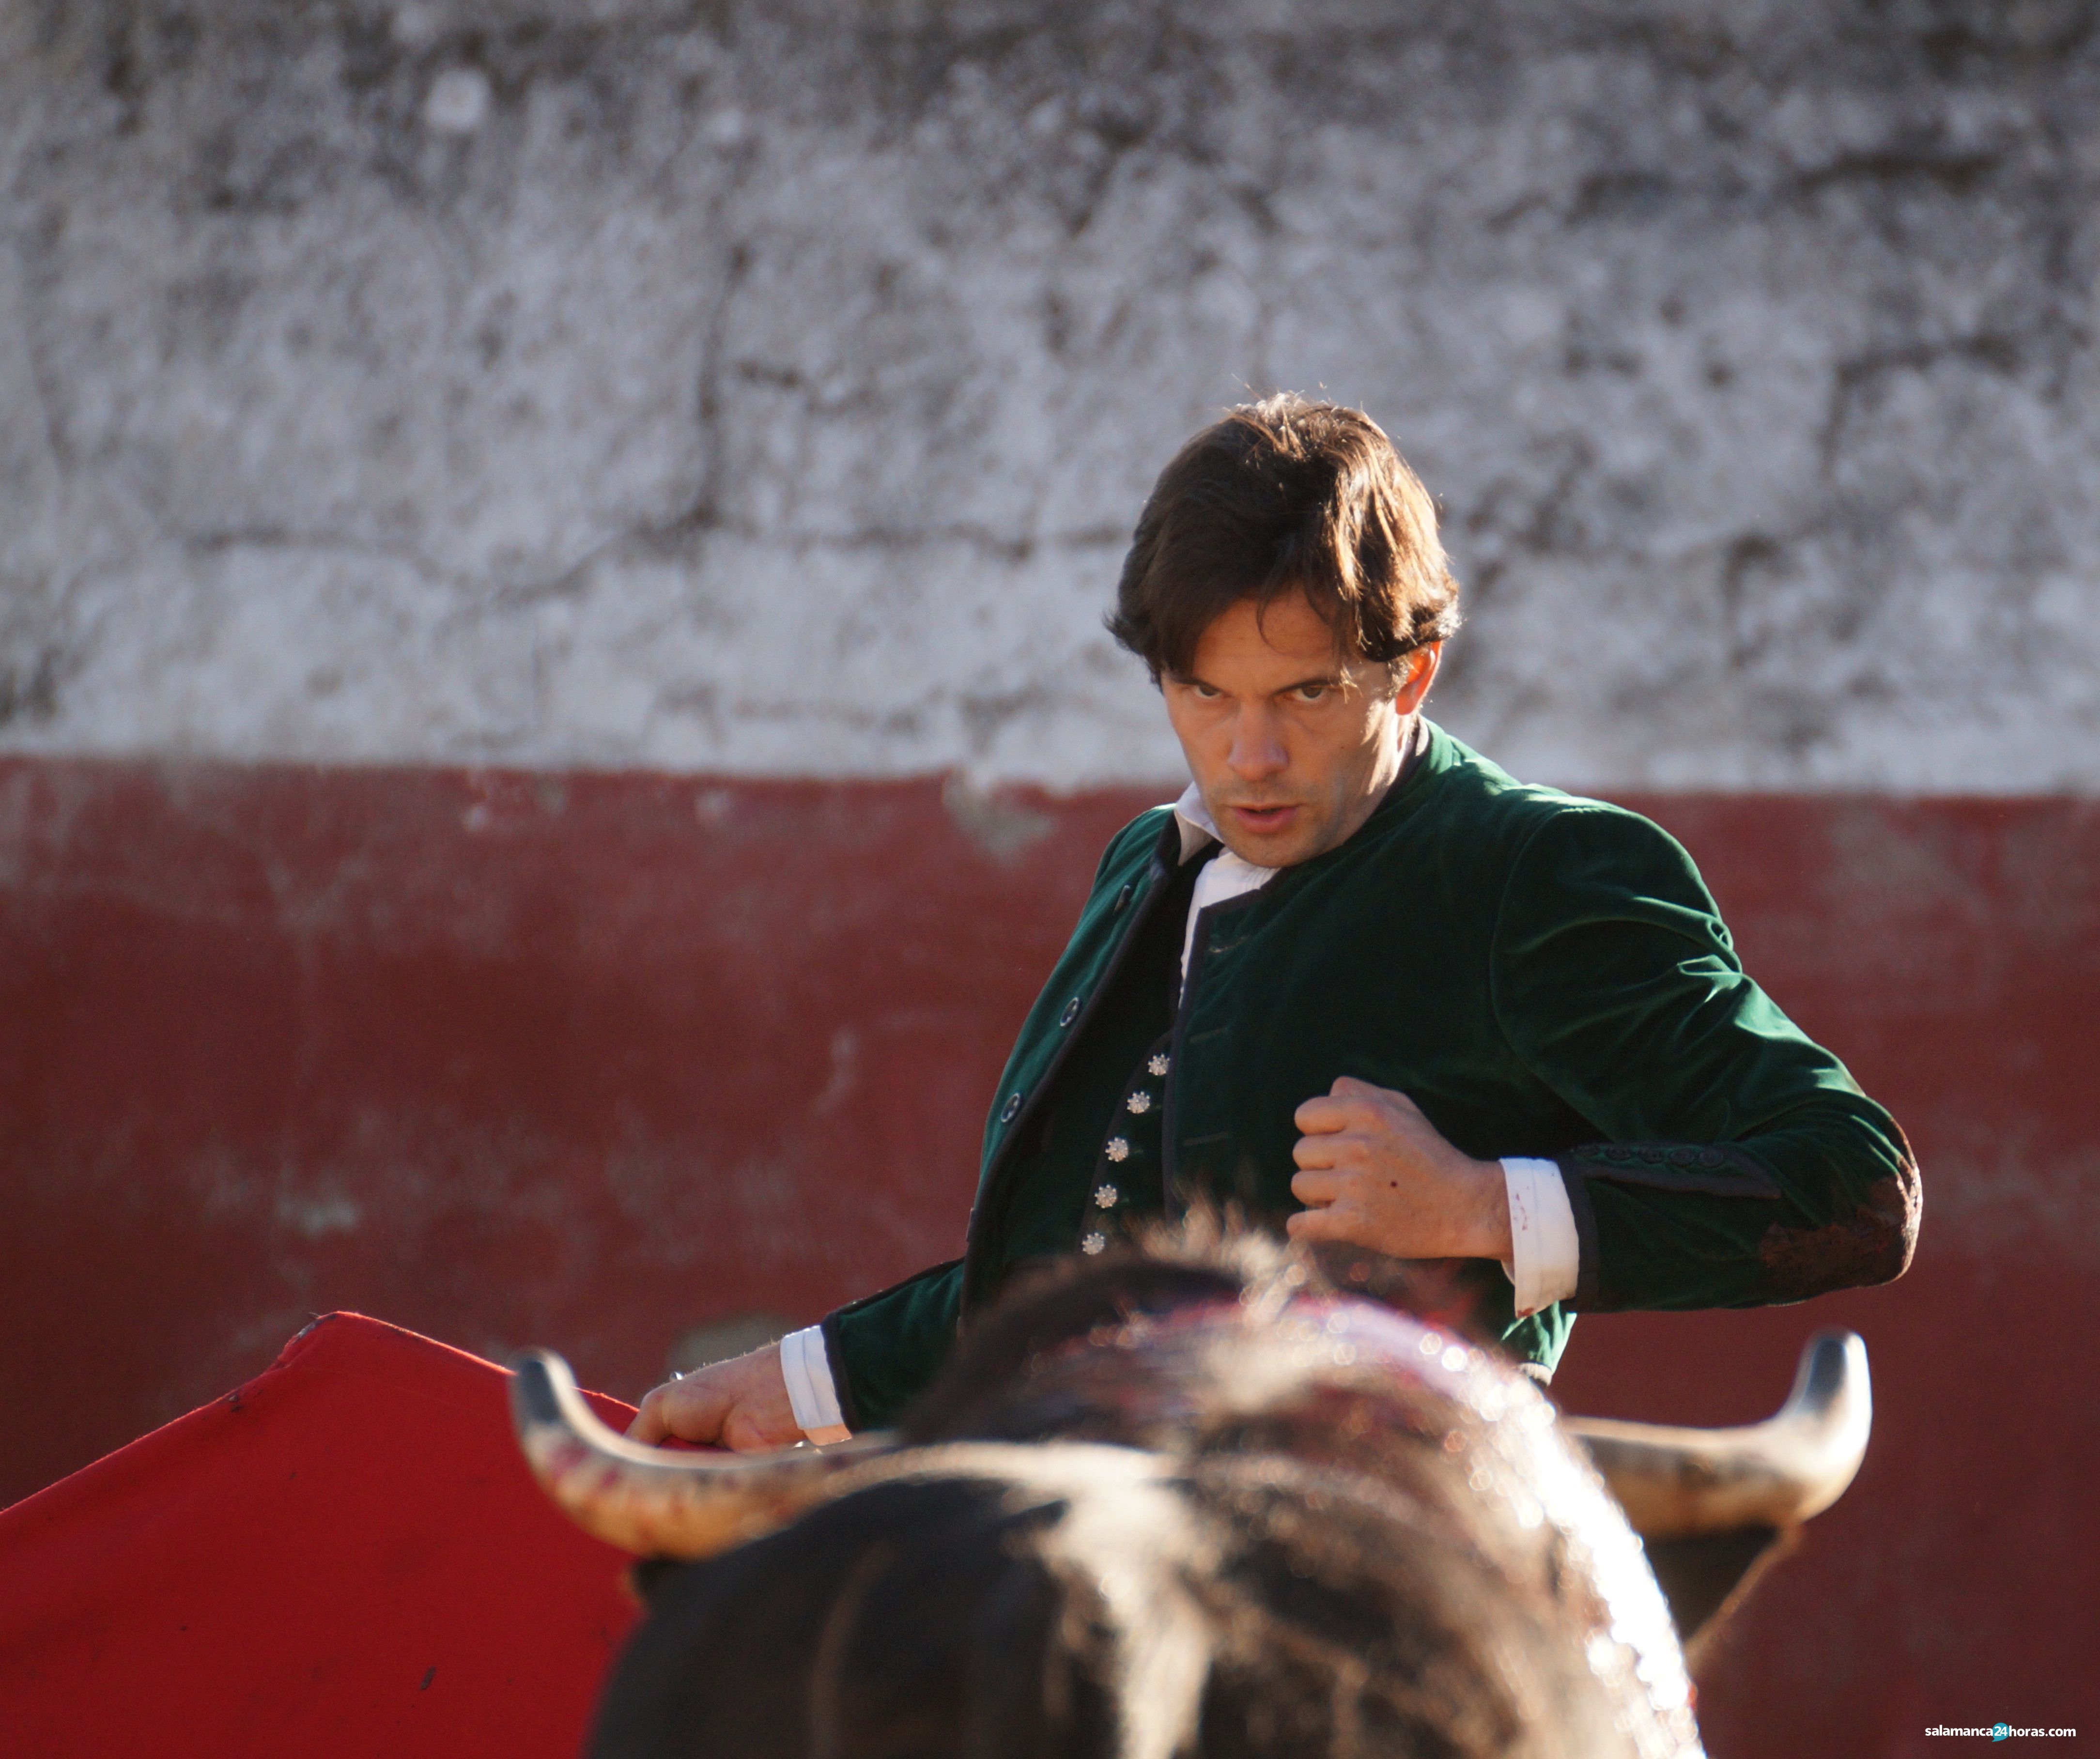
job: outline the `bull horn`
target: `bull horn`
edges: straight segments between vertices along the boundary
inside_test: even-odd
[[[515,1435],[541,1488],[585,1531],[620,1550],[643,1557],[705,1557],[778,1528],[821,1493],[827,1480],[888,1444],[879,1436],[818,1450],[805,1446],[757,1454],[682,1452],[639,1444],[617,1435],[590,1412],[565,1360],[551,1352],[533,1350],[513,1356],[510,1402]]]
[[[1724,1429],[1679,1428],[1595,1418],[1565,1419],[1564,1428],[1584,1444],[1600,1474],[1643,1540],[1658,1541],[1758,1526],[1783,1528],[1805,1520],[1832,1506],[1851,1481],[1864,1454],[1871,1426],[1872,1404],[1866,1346],[1855,1333],[1826,1329],[1811,1338],[1802,1351],[1792,1391],[1777,1414],[1759,1424]]]

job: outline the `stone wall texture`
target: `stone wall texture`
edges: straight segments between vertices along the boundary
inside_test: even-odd
[[[0,26],[0,747],[24,752],[627,767],[780,776],[964,772],[1069,787],[1171,774],[1176,763],[1141,674],[1099,627],[1126,536],[1150,478],[1185,432],[1251,389],[1322,389],[1380,419],[1439,496],[1471,614],[1440,698],[1442,718],[1520,772],[1586,787],[2089,791],[2100,779],[2100,470],[2093,288],[2100,269],[2100,42],[2080,0],[1418,0],[708,4],[705,1],[11,0]]]

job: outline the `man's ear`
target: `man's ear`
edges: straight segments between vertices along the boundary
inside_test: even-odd
[[[1443,644],[1440,640],[1410,652],[1393,664],[1397,683],[1394,698],[1396,709],[1403,715],[1414,712],[1427,695],[1440,666]]]

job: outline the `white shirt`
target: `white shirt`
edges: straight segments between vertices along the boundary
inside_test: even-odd
[[[1577,1281],[1579,1245],[1570,1201],[1559,1167],[1549,1160],[1511,1157],[1502,1158],[1511,1223],[1513,1257],[1502,1264],[1514,1285],[1515,1312],[1523,1317],[1573,1293]],[[844,1425],[820,1326],[789,1334],[782,1342],[782,1366],[796,1422],[812,1442],[841,1440],[850,1433]],[[1262,888],[1282,870],[1254,865],[1226,848],[1207,864],[1197,877],[1185,928],[1181,971],[1185,983],[1195,931],[1204,909]],[[1193,782],[1173,806],[1184,864],[1221,837]]]

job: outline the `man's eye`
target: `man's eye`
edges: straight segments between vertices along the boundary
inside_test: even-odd
[[[1309,703],[1319,701],[1326,696],[1332,686],[1324,684],[1312,684],[1299,686],[1295,694],[1300,700]]]

